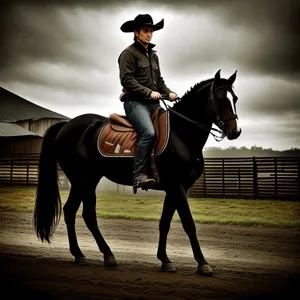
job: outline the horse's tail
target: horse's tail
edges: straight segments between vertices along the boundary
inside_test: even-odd
[[[36,193],[36,199],[34,211],[34,229],[38,238],[43,242],[47,240],[48,244],[59,222],[61,214],[61,202],[58,184],[57,159],[55,155],[54,142],[58,133],[67,122],[61,122],[50,126],[44,135],[40,154],[38,170],[38,181]]]

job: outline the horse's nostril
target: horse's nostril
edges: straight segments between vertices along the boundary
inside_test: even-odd
[[[235,128],[234,131],[235,138],[237,138],[241,135],[242,129],[241,130],[240,128],[238,132]]]
[[[240,127],[238,131],[237,128],[233,128],[235,129],[232,129],[232,131],[228,133],[228,139],[231,140],[236,139],[240,136],[242,129],[241,131]]]

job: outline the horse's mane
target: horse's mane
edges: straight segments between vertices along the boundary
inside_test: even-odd
[[[213,78],[209,78],[211,79],[207,79],[195,84],[194,86],[189,89],[191,90],[186,91],[184,95],[181,97],[181,101],[179,102],[186,101],[186,102],[189,101],[191,99],[195,98],[196,95],[201,88],[209,83],[215,79]],[[226,81],[226,79],[219,79],[222,81]],[[234,88],[234,86],[231,87]],[[224,83],[225,85],[225,82]]]
[[[184,95],[181,97],[181,101],[177,103],[174,104],[174,108],[175,107],[181,106],[181,105],[184,101],[185,103],[190,101],[195,98],[196,95],[200,88],[201,88],[207,84],[214,79],[212,79],[211,77],[211,79],[207,79],[195,84],[194,86],[189,89],[191,90],[186,91]]]
[[[189,88],[191,89],[185,93],[182,97],[182,99],[184,98],[188,98],[194,96],[198,91],[198,90],[208,83],[214,79],[207,79],[200,82],[201,83],[196,83],[193,87]]]

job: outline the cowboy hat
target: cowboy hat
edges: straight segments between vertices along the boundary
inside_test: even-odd
[[[157,24],[153,24],[153,20],[151,16],[148,14],[140,14],[133,20],[131,20],[124,23],[121,27],[121,31],[126,32],[133,32],[135,28],[136,29],[139,29],[143,27],[149,27],[153,28],[153,31],[159,30],[163,28],[164,26],[164,19],[163,19],[159,22]]]

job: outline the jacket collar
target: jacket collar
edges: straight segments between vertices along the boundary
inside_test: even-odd
[[[148,48],[148,50],[149,54],[152,51],[156,51],[152,49],[157,45],[151,43],[150,42],[147,49],[146,49],[142,44],[137,41],[134,44],[141,52],[146,53],[146,52]]]

